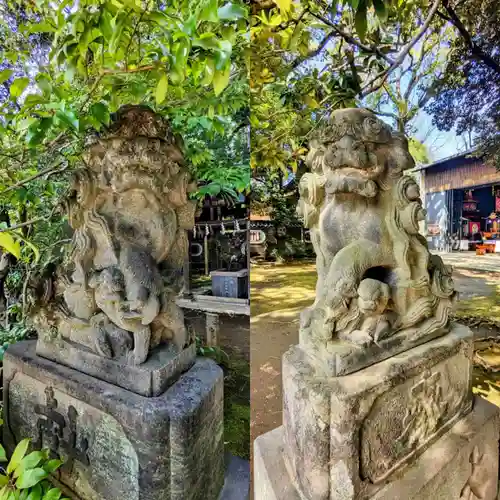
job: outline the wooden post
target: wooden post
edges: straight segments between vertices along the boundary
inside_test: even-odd
[[[191,241],[191,235],[190,231],[187,231],[187,244],[188,248],[185,257],[183,267],[183,289],[182,293],[183,297],[187,298],[191,298],[192,295],[191,290],[190,282],[191,274],[190,255]]]
[[[206,334],[207,346],[211,347],[215,347],[218,345],[219,325],[219,315],[217,314],[206,312]]]

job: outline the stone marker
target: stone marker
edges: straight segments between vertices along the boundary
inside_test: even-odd
[[[440,257],[429,254],[425,238],[418,233],[419,222],[425,218],[417,183],[403,172],[414,165],[405,137],[398,134],[364,108],[334,111],[309,155],[310,172],[301,177],[299,211],[310,230],[316,256],[318,278],[315,303],[301,315],[300,342],[283,356],[283,426],[256,439],[254,447],[255,500],[496,500],[498,487],[499,409],[495,406],[472,395],[472,381],[473,333],[465,326],[448,322],[455,295],[450,268],[444,265]]]
[[[196,358],[194,339],[187,335],[182,312],[175,301],[182,285],[182,270],[187,248],[186,229],[193,228],[195,204],[188,200],[188,192],[193,187],[179,147],[167,123],[145,107],[129,106],[120,109],[108,131],[89,145],[84,168],[77,173],[67,208],[74,233],[69,264],[58,271],[56,278],[40,284],[33,298],[31,313],[39,335],[38,341],[22,342],[10,347],[4,357],[4,440],[10,451],[21,438],[32,437],[34,446],[49,448],[53,456],[65,461],[56,479],[75,497],[84,500],[210,500],[219,498],[225,479],[223,431],[223,372],[212,360]]]

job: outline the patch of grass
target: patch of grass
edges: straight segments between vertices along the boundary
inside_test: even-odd
[[[250,369],[249,364],[246,360],[229,355],[225,362],[219,363],[222,367],[224,371],[224,437],[226,450],[234,455],[250,460]]]
[[[227,353],[218,348],[214,348],[201,346],[198,341],[198,353],[215,360],[223,370],[224,374],[224,435],[225,449],[232,454],[248,460],[250,459],[250,369],[248,361],[231,353]]]
[[[500,374],[487,371],[478,365],[474,365],[473,374],[473,392],[494,404],[500,407]]]
[[[303,309],[307,307],[314,301],[317,276],[314,262],[308,261],[299,261],[283,264],[266,264],[251,266],[251,317],[266,313],[283,309],[298,308]]]
[[[245,405],[237,403],[231,401],[231,398],[225,398],[224,431],[224,437],[226,450],[232,454],[248,460],[250,459],[250,404]]]
[[[454,311],[454,316],[458,319],[469,321],[472,319],[476,319],[496,326],[500,326],[500,291],[497,286],[497,292],[487,296],[478,296],[463,300],[459,300]]]
[[[11,324],[7,329],[3,328],[0,328],[0,366],[3,361],[3,356],[8,346],[11,344],[34,337],[34,332],[27,327],[21,324]]]

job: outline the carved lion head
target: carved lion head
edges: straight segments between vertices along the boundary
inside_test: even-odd
[[[386,190],[401,176],[403,171],[414,166],[414,161],[409,153],[406,138],[401,134],[392,131],[390,127],[366,109],[351,108],[334,111],[331,115],[327,124],[312,147],[308,157],[308,162],[312,171],[324,176],[326,192],[330,194],[339,193],[353,193],[366,197],[374,197],[380,190]]]

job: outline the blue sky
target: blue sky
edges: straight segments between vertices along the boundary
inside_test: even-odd
[[[433,129],[430,133],[425,143],[428,147],[431,158],[434,161],[456,154],[466,149],[462,138],[457,136],[453,131],[438,131],[437,129]],[[423,111],[421,111],[419,115],[415,120],[415,124],[418,130],[416,136],[417,140],[424,137],[426,132],[432,127],[432,117]]]
[[[457,136],[453,130],[449,131],[439,131],[432,124],[432,117],[422,109],[412,121],[416,131],[414,135],[415,138],[426,145],[431,161],[436,161],[454,155],[467,149],[462,138]],[[325,65],[321,55],[306,62],[304,66],[315,67],[321,72]],[[405,73],[400,80],[404,88],[408,83],[409,76]],[[394,112],[390,106],[382,106],[381,110],[385,111]],[[380,116],[381,119],[393,125],[390,118]],[[414,91],[412,94],[412,100],[418,92]],[[333,46],[334,42],[330,42],[328,46]],[[441,53],[442,57],[446,57],[446,53]]]

